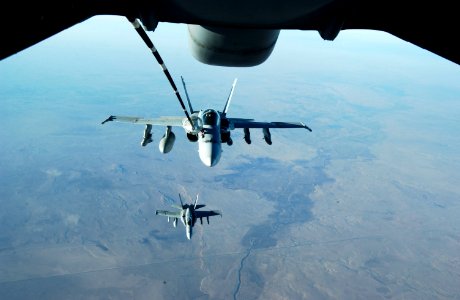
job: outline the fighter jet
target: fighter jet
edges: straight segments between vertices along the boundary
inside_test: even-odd
[[[171,117],[149,118],[122,116],[111,116],[101,123],[104,124],[110,121],[126,122],[146,125],[141,145],[145,146],[153,141],[152,125],[161,125],[166,126],[166,131],[159,143],[159,149],[161,153],[169,153],[172,149],[176,138],[172,128],[174,126],[181,126],[185,131],[187,137],[190,142],[197,142],[199,156],[204,165],[211,167],[216,165],[220,161],[222,150],[222,142],[230,146],[233,144],[230,131],[238,128],[244,129],[244,139],[247,144],[251,144],[250,128],[261,128],[265,142],[270,146],[272,143],[270,128],[303,128],[312,131],[309,127],[301,122],[257,122],[252,119],[234,118],[228,118],[227,114],[229,106],[237,80],[235,79],[226,103],[222,111],[218,111],[214,109],[203,109],[198,111],[194,111],[187,93],[186,94],[191,114],[190,118],[191,122],[185,117]],[[182,78],[185,91],[186,89],[185,83]]]
[[[149,118],[125,116],[116,116],[112,115],[102,122],[104,124],[111,121],[126,122],[146,125],[141,145],[145,146],[153,141],[152,129],[152,125],[161,125],[166,126],[166,131],[159,143],[160,152],[167,153],[172,150],[175,140],[175,135],[172,131],[172,126],[180,126],[184,128],[187,137],[190,142],[198,142],[198,150],[201,161],[208,167],[215,166],[220,160],[222,149],[221,143],[226,143],[230,146],[234,143],[230,135],[230,131],[239,128],[244,129],[244,139],[249,145],[251,142],[249,128],[262,128],[264,139],[268,145],[272,144],[270,128],[302,128],[312,131],[308,126],[301,122],[257,122],[253,119],[233,118],[227,118],[227,113],[233,94],[237,79],[235,79],[222,112],[212,109],[207,109],[195,111],[192,106],[185,83],[181,76],[182,82],[188,103],[189,111],[187,111],[181,96],[168,70],[159,53],[137,19],[133,23],[134,27],[147,46],[151,51],[153,55],[162,69],[182,107],[185,117],[169,117]]]
[[[154,119],[146,119],[142,117],[118,116],[111,115],[101,123],[104,124],[110,121],[126,122],[146,125],[143,139],[140,145],[145,146],[153,141],[151,131],[153,125],[161,125],[166,126],[166,131],[161,140],[159,146],[160,152],[167,153],[172,150],[175,140],[175,135],[171,129],[174,125],[183,127],[190,142],[198,142],[199,155],[202,162],[207,166],[211,167],[216,165],[220,159],[222,150],[221,143],[226,143],[230,146],[233,142],[230,136],[230,130],[237,128],[244,128],[244,140],[249,144],[251,143],[249,128],[262,128],[265,141],[270,145],[272,144],[269,128],[304,128],[310,131],[312,130],[302,122],[256,122],[252,119],[232,118],[227,118],[227,113],[237,80],[236,78],[233,84],[229,96],[222,112],[212,109],[207,109],[196,111],[192,107],[185,83],[181,76],[182,82],[187,99],[190,113],[187,110],[171,75],[155,46],[146,33],[138,20],[134,20],[133,25],[137,32],[151,52],[162,69],[182,107],[185,117],[162,117]]]
[[[172,206],[179,210],[176,211],[156,210],[156,215],[160,215],[167,216],[169,223],[172,218],[173,227],[176,227],[179,218],[184,225],[186,230],[186,236],[190,241],[192,234],[192,229],[198,219],[200,219],[200,223],[203,224],[202,219],[206,218],[208,225],[209,223],[209,217],[219,215],[222,217],[222,213],[218,210],[202,211],[197,210],[206,206],[203,204],[197,204],[198,200],[198,193],[195,201],[193,205],[191,204],[184,204],[181,198],[181,196],[179,193],[179,198],[181,205],[172,204]]]

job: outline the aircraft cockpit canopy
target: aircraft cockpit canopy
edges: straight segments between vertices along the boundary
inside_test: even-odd
[[[218,117],[219,117],[217,112],[213,110],[206,110],[203,114],[203,124],[205,125],[209,125],[216,126],[218,122]]]

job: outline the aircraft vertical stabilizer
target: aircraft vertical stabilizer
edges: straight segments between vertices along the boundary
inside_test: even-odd
[[[237,78],[235,78],[233,83],[232,86],[230,93],[227,100],[223,111],[223,115],[225,116],[227,112],[233,95],[234,89],[236,85],[237,81]]]
[[[183,86],[186,96],[186,97],[190,111],[191,114],[195,113],[194,112],[188,93],[185,82],[182,76],[181,77],[181,78]]]

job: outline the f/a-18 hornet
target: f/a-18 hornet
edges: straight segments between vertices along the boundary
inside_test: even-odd
[[[172,218],[173,226],[176,227],[179,218],[185,227],[187,239],[191,240],[192,233],[192,229],[198,219],[200,219],[200,223],[203,225],[202,218],[206,218],[209,225],[209,217],[212,216],[222,215],[221,211],[218,210],[202,211],[197,210],[206,206],[203,204],[197,204],[198,200],[198,194],[193,205],[191,204],[184,204],[179,193],[179,198],[181,206],[173,204],[171,205],[179,210],[176,211],[156,210],[156,215],[160,215],[167,216],[169,223]]]
[[[190,112],[188,112],[177,88],[170,74],[157,50],[148,36],[140,25],[137,20],[133,25],[160,65],[182,107],[185,117],[168,117],[150,118],[110,115],[102,124],[111,121],[126,122],[146,125],[143,139],[140,145],[145,146],[153,141],[152,134],[152,125],[161,125],[166,126],[166,131],[159,143],[160,152],[167,153],[172,150],[175,140],[175,135],[171,129],[174,126],[180,126],[184,128],[187,137],[190,142],[198,142],[198,147],[199,157],[204,164],[209,167],[215,166],[219,162],[222,151],[221,143],[227,143],[229,146],[233,144],[230,131],[241,127],[244,131],[244,140],[249,144],[251,143],[250,132],[250,128],[261,128],[263,132],[264,138],[267,144],[272,145],[270,128],[303,128],[311,131],[311,129],[303,123],[299,122],[257,122],[252,119],[234,118],[227,118],[227,112],[230,104],[237,79],[233,83],[231,90],[222,112],[212,109],[207,109],[196,111],[193,108],[183,78],[181,77]]]
[[[198,146],[199,157],[204,164],[209,167],[215,166],[220,161],[222,150],[222,142],[230,146],[233,142],[230,131],[239,128],[244,129],[244,140],[249,144],[251,143],[250,128],[261,128],[263,133],[264,139],[267,144],[271,145],[272,143],[270,128],[304,128],[311,131],[309,127],[300,122],[257,122],[252,119],[232,118],[227,117],[228,108],[232,97],[235,85],[237,80],[235,79],[225,106],[222,112],[212,109],[206,109],[197,111],[193,110],[187,91],[186,93],[191,115],[190,120],[186,117],[169,117],[149,118],[122,116],[111,116],[102,123],[110,121],[126,122],[146,125],[141,145],[145,146],[153,141],[152,134],[152,125],[162,125],[166,126],[166,131],[159,143],[159,151],[166,154],[172,150],[175,140],[175,135],[171,128],[174,126],[180,126],[184,128],[187,137],[190,142],[197,142]],[[186,86],[182,78],[185,91]]]

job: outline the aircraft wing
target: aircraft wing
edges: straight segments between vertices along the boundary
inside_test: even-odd
[[[179,211],[174,212],[163,210],[156,210],[156,215],[160,215],[169,217],[174,218],[180,218],[181,216],[181,212]]]
[[[222,216],[222,215],[221,211],[217,210],[213,210],[211,211],[195,211],[195,214],[196,218],[200,218],[214,216],[218,215]]]
[[[287,128],[304,128],[310,131],[313,131],[307,126],[301,122],[260,122],[252,121],[249,119],[237,119],[229,118],[228,120],[231,125],[229,126],[232,128]]]
[[[2,42],[0,49],[0,60],[1,60],[94,16],[101,15],[134,16],[142,19],[151,29],[155,27],[154,21],[190,24],[199,24],[205,26],[224,26],[228,28],[253,28],[268,29],[276,27],[282,29],[316,30],[326,39],[333,40],[339,30],[352,29],[368,29],[384,31],[439,55],[460,65],[460,44],[457,40],[458,32],[458,12],[456,1],[443,0],[435,2],[384,0],[369,1],[363,0],[324,0],[312,1],[290,0],[285,1],[273,0],[266,1],[246,0],[237,0],[224,10],[220,1],[207,0],[199,1],[90,1],[86,0],[64,1],[43,0],[39,1],[26,0],[24,1],[3,1],[0,13],[0,35]],[[259,12],[256,15],[252,14],[255,8]]]
[[[157,118],[144,118],[140,117],[120,116],[114,116],[112,115],[101,123],[101,124],[105,124],[107,122],[112,121],[132,123],[139,124],[160,125],[169,126],[182,126],[183,124],[184,117],[173,116],[167,117],[166,116]]]

